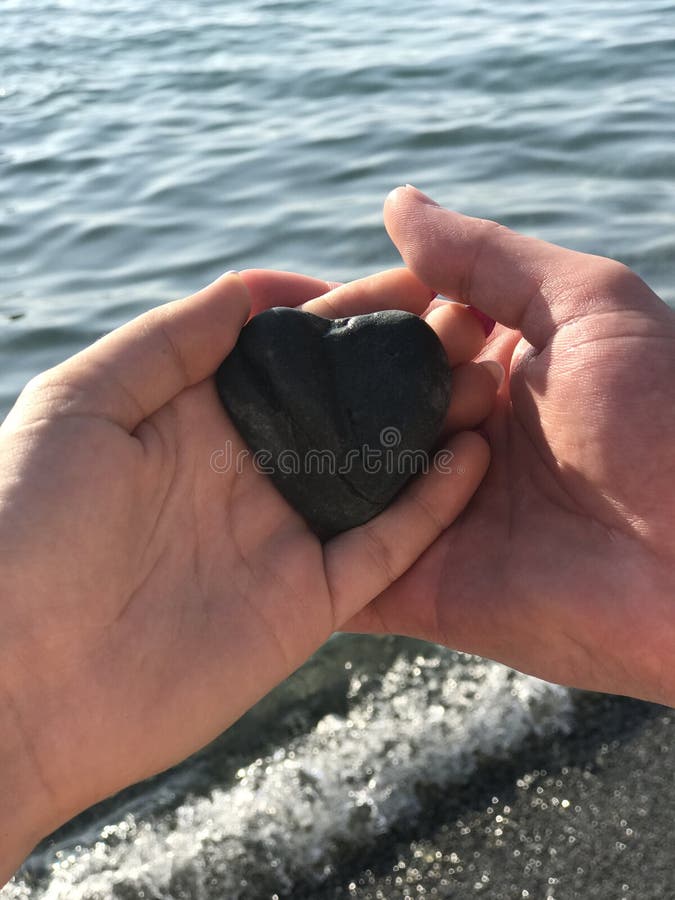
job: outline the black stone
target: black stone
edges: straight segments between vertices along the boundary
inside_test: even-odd
[[[438,440],[450,398],[451,374],[444,348],[433,330],[419,316],[395,310],[331,320],[290,308],[277,307],[253,317],[243,329],[235,347],[216,372],[216,383],[221,402],[255,455],[255,464],[269,475],[280,492],[303,517],[322,540],[367,521],[385,508],[411,477],[428,467],[428,453]]]

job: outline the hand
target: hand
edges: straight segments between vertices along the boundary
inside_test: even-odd
[[[453,436],[449,444],[465,474],[444,475],[433,470],[415,482],[379,517],[322,545],[249,459],[241,472],[210,467],[212,451],[231,446],[233,457],[245,447],[220,405],[211,375],[233,345],[249,312],[251,296],[240,276],[227,275],[196,295],[149,312],[31,382],[0,429],[0,884],[37,840],[78,811],[129,784],[171,766],[208,742],[313,653],[331,633],[405,570],[463,508],[487,469],[489,450],[483,438],[469,431]],[[393,306],[423,311],[431,292],[403,269],[336,290],[306,307],[329,316],[336,307],[362,312]],[[497,385],[478,365],[456,393],[448,424],[467,427],[482,419],[492,403]],[[455,330],[452,316],[440,314],[432,321],[453,356],[458,342],[480,346],[471,315]],[[288,287],[287,275],[249,276],[253,304],[259,308]]]
[[[432,289],[474,306],[499,322],[484,352],[502,363],[509,374],[486,426],[493,451],[490,471],[462,519],[445,532],[406,574],[349,623],[350,630],[394,632],[417,636],[498,660],[526,672],[577,687],[626,694],[675,706],[675,314],[629,269],[615,261],[574,252],[516,234],[499,225],[446,211],[412,188],[398,188],[385,205],[385,225],[409,268]]]

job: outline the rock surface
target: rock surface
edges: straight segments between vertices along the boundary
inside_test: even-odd
[[[276,307],[253,317],[242,331],[236,346],[216,372],[216,383],[221,402],[252,451],[257,468],[269,474],[277,488],[322,540],[369,520],[385,508],[411,476],[428,467],[428,454],[439,438],[450,397],[451,374],[444,349],[434,331],[417,315],[395,310],[331,320],[290,308]]]

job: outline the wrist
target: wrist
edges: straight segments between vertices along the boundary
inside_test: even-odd
[[[22,730],[20,716],[0,678],[0,888],[8,881],[41,839],[61,824],[56,815],[47,786],[43,784],[29,743]]]

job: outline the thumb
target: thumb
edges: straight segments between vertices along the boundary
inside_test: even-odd
[[[145,419],[183,390],[211,375],[233,346],[250,310],[250,295],[240,275],[229,272],[190,297],[164,304],[143,314],[105,336],[89,347],[34,379],[22,396],[30,402],[36,392],[58,399],[58,405],[68,412],[106,418],[132,431]]]
[[[663,308],[663,302],[627,267],[613,260],[573,251],[514,232],[495,222],[466,216],[444,209],[414,187],[408,185],[391,191],[385,203],[384,214],[385,226],[407,265],[417,277],[435,291],[474,307],[506,326],[520,330],[529,343],[538,348],[544,346],[555,331],[567,322],[592,313],[623,309],[641,309],[654,303]]]

